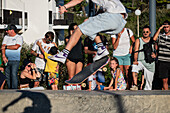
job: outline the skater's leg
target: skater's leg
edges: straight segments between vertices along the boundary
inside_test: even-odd
[[[80,38],[82,34],[81,30],[80,30],[78,26],[72,35],[71,35],[70,39],[65,48],[66,49],[62,49],[64,50],[58,54],[57,54],[53,56],[49,56],[48,58],[54,61],[58,61],[64,64],[68,55],[72,48],[76,45]]]
[[[73,34],[72,34],[68,43],[65,48],[66,49],[70,51],[71,51],[72,48],[76,45],[80,38],[82,34],[82,33],[79,27],[77,27]]]

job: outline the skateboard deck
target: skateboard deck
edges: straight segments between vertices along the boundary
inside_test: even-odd
[[[75,75],[72,79],[64,81],[66,82],[64,83],[71,84],[80,84],[84,82],[90,75],[95,74],[98,70],[99,69],[103,68],[106,64],[107,65],[110,59],[107,55],[106,57],[104,57],[101,59],[97,61],[92,63],[88,66],[84,68],[83,69],[82,71]]]

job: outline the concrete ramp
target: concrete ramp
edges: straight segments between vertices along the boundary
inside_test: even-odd
[[[138,91],[90,91],[65,91],[61,90],[57,91],[48,90],[42,91],[33,91],[29,90],[25,91],[21,90],[2,90],[4,91],[0,91],[0,113],[170,113],[170,91],[161,91],[157,90],[149,91],[142,91],[144,90]]]

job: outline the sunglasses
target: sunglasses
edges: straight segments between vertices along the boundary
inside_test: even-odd
[[[29,67],[31,67],[31,65],[26,65]]]
[[[149,33],[149,31],[143,31],[143,33]]]

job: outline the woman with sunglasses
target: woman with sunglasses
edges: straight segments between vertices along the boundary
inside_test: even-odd
[[[33,82],[36,78],[40,78],[40,74],[37,69],[35,64],[30,62],[30,61],[26,59],[25,61],[24,59],[24,64],[23,62],[24,68],[22,72],[21,71],[20,80],[20,89],[24,90],[29,89],[30,89],[44,90],[44,88],[42,87],[34,87],[34,85],[32,89],[30,86],[32,81]]]

